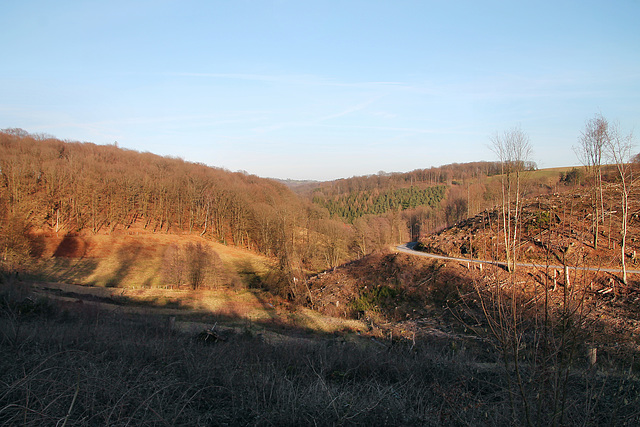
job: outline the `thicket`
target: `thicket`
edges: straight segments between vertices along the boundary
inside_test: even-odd
[[[162,274],[165,282],[177,286],[184,284],[195,290],[199,289],[205,284],[214,288],[224,283],[233,282],[231,275],[224,266],[218,254],[214,251],[200,243],[194,244],[189,242],[187,245],[181,246],[177,244],[170,245],[165,251],[163,255],[163,269]]]
[[[373,311],[382,308],[387,308],[382,306],[384,306],[397,303],[396,299],[399,293],[398,290],[385,285],[381,285],[370,289],[363,290],[359,296],[351,303],[353,310],[359,313],[364,313],[368,311]]]
[[[584,181],[584,171],[580,169],[576,168],[572,168],[569,172],[561,172],[559,182],[567,185],[581,185]]]

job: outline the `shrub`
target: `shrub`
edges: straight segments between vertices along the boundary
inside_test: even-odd
[[[352,302],[352,307],[356,312],[377,311],[390,303],[396,302],[396,298],[399,292],[397,290],[385,285],[383,285],[362,292],[359,297]]]

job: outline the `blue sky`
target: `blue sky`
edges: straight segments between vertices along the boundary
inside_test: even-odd
[[[0,128],[19,127],[33,133],[47,133],[63,139],[109,144],[117,141],[121,147],[173,156],[266,177],[326,180],[385,171],[406,171],[449,163],[494,159],[488,146],[491,135],[518,126],[530,136],[534,151],[533,158],[542,168],[579,164],[572,149],[586,120],[600,112],[629,132],[640,125],[640,1],[518,2],[392,1],[231,0],[227,1],[3,1],[0,7]]]

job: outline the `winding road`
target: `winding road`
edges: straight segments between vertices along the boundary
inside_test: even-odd
[[[406,254],[444,260],[470,263],[494,265],[506,268],[506,263],[498,261],[483,260],[467,258],[444,256],[415,250],[414,248],[417,244],[417,242],[412,242],[396,246],[398,251]],[[614,268],[590,267],[568,266],[569,270],[583,271],[606,272],[615,274],[622,273],[622,269]],[[542,268],[546,268],[547,266],[543,264],[525,263],[519,262],[515,265],[521,267]],[[548,265],[549,269],[555,269],[560,270],[564,269],[564,266],[560,265]],[[640,270],[626,269],[627,274],[640,274]]]

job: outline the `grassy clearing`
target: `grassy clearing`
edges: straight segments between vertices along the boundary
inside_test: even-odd
[[[555,186],[558,182],[559,177],[561,173],[566,173],[575,168],[581,169],[581,166],[572,166],[568,167],[548,168],[532,171],[527,171],[522,174],[525,186],[532,183],[545,184],[551,187]],[[487,177],[487,183],[498,183],[502,179],[501,175]]]
[[[269,262],[267,258],[248,251],[211,242],[196,236],[192,236],[143,233],[133,234],[98,235],[67,237],[48,237],[45,251],[37,268],[37,274],[27,275],[31,279],[46,283],[39,286],[46,288],[46,293],[83,299],[97,297],[108,303],[116,303],[128,312],[156,313],[160,310],[188,319],[216,319],[226,324],[241,324],[249,322],[263,327],[284,326],[305,331],[313,331],[325,334],[347,331],[361,331],[367,328],[360,322],[346,319],[335,319],[304,308],[293,308],[279,299],[261,290],[250,288],[268,274]],[[205,244],[217,253],[231,277],[239,278],[243,286],[234,288],[225,285],[212,287],[206,284],[199,290],[177,288],[163,279],[162,270],[165,250],[174,244],[185,245],[189,243]]]
[[[252,252],[219,244],[193,235],[180,235],[141,233],[129,234],[116,233],[109,235],[65,236],[46,236],[42,255],[36,269],[37,273],[31,278],[49,281],[64,281],[87,285],[108,287],[145,288],[161,287],[168,288],[175,286],[163,275],[165,251],[172,245],[184,246],[190,243],[200,243],[218,254],[232,281],[236,277],[243,285],[248,286],[265,276],[268,270],[268,259]]]

